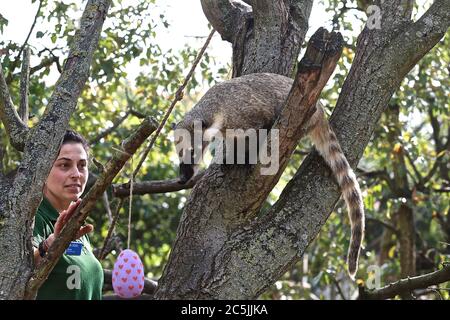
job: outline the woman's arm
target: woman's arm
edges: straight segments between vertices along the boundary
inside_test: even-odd
[[[54,233],[50,234],[48,238],[44,240],[41,245],[46,254],[56,238],[60,233],[65,224],[66,224],[76,210],[76,209],[81,202],[81,198],[71,204],[68,209],[61,212],[55,224]],[[80,227],[75,238],[76,239],[80,238],[93,230],[93,226],[91,224],[87,224],[87,225]],[[40,253],[38,248],[34,248],[34,261],[36,266],[40,262],[41,258]]]

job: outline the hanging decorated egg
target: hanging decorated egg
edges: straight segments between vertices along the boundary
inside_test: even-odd
[[[142,293],[144,286],[144,270],[143,265],[138,255],[134,251],[127,249],[121,252],[114,265],[112,277],[112,283],[115,294],[116,294],[122,298],[133,298],[138,296]]]

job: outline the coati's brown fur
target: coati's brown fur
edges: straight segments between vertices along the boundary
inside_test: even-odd
[[[287,97],[293,83],[292,79],[276,74],[258,73],[244,76],[220,83],[211,88],[193,108],[185,116],[183,120],[176,125],[175,129],[184,129],[194,134],[194,122],[200,122],[202,132],[206,135],[214,135],[214,132],[220,131],[225,138],[225,129],[254,129],[271,128]],[[350,276],[354,278],[357,269],[360,250],[364,234],[365,222],[362,197],[359,185],[334,133],[325,117],[322,106],[318,103],[316,107],[316,111],[306,126],[309,135],[316,148],[333,172],[340,187],[348,209],[352,232],[348,254],[348,268]],[[185,183],[194,175],[197,165],[180,162],[180,183]],[[202,149],[206,149],[207,143],[203,143]]]

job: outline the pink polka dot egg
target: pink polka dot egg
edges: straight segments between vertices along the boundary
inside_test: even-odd
[[[138,255],[133,251],[129,249],[121,251],[114,265],[112,277],[112,283],[115,294],[122,298],[133,298],[138,296],[142,293],[144,286],[144,270],[143,265]]]

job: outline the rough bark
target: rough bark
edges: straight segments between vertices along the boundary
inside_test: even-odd
[[[144,283],[144,287],[142,293],[144,294],[153,295],[156,290],[158,283],[148,278],[145,278]],[[104,269],[104,290],[113,290],[112,281],[112,270]]]
[[[76,107],[77,100],[88,78],[93,52],[96,48],[102,27],[110,2],[109,0],[89,0],[80,22],[80,28],[76,34],[61,76],[56,84],[55,89],[43,116],[39,123],[29,131],[24,142],[24,153],[16,174],[11,181],[1,180],[0,186],[0,299],[20,299],[24,297],[25,288],[33,269],[33,249],[31,243],[33,221],[36,210],[42,198],[42,190],[45,180],[48,175],[71,116]],[[6,104],[0,105],[1,115],[1,119],[6,127],[13,119],[20,128],[24,127],[12,105]],[[4,99],[7,88],[3,76],[0,80],[1,89]],[[8,130],[9,134],[15,132]]]
[[[431,273],[415,277],[410,277],[402,279],[394,283],[379,289],[372,290],[368,290],[364,287],[359,287],[359,295],[358,299],[363,300],[375,300],[395,298],[397,295],[402,296],[410,295],[414,290],[427,288],[431,286],[436,285],[450,281],[450,264],[444,264],[442,269]]]
[[[287,76],[292,76],[294,66],[296,61],[308,27],[308,21],[313,1],[288,0],[272,1],[267,0],[253,1],[251,6],[241,1],[229,0],[201,0],[204,13],[215,29],[221,34],[223,39],[233,44],[233,77],[259,72],[275,73]]]
[[[251,222],[245,220],[249,213],[240,209],[257,207],[254,198],[262,204],[266,197],[260,197],[259,186],[248,183],[248,173],[237,168],[228,168],[225,172],[212,165],[194,188],[181,219],[176,240],[167,266],[159,283],[157,298],[255,298],[275,281],[301,257],[308,245],[315,237],[327,219],[340,195],[338,188],[323,160],[314,151],[304,162],[275,205],[262,217]],[[444,0],[437,0],[422,18],[416,24],[410,21],[408,10],[400,13],[401,1],[384,1],[381,5],[383,16],[380,29],[364,29],[359,37],[357,51],[352,67],[343,87],[331,120],[331,124],[351,165],[355,166],[362,154],[387,103],[405,75],[423,55],[431,49],[445,34],[450,22],[450,3]],[[196,245],[184,246],[185,242]],[[235,221],[228,221],[231,216]],[[254,191],[250,196],[248,190]]]

